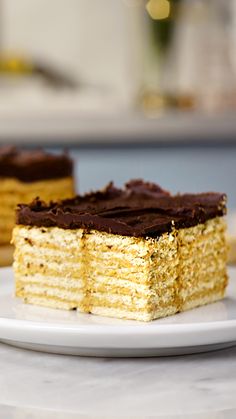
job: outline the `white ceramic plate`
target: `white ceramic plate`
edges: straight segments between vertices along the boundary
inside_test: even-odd
[[[11,268],[1,268],[0,273],[0,341],[9,344],[20,347],[48,352],[57,353],[90,356],[111,356],[115,357],[124,356],[134,357],[139,356],[152,356],[194,353],[218,349],[236,345],[236,268],[230,268],[230,282],[226,298],[222,301],[163,319],[147,323],[119,320],[74,312],[61,311],[28,305],[13,297],[13,272]]]

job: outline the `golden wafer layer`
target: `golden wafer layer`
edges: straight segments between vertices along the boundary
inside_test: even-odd
[[[15,179],[8,178],[0,179],[0,200],[1,204],[0,209],[0,245],[10,243],[12,232],[15,222],[15,209],[18,203],[28,203],[38,196],[46,202],[53,200],[63,199],[68,197],[69,198],[73,196],[74,192],[73,177],[67,177],[67,178],[38,181],[37,182],[25,183]]]
[[[226,263],[225,222],[221,216],[198,226],[163,234],[159,239],[150,239],[120,236],[96,231],[86,232],[82,229],[74,230],[64,230],[56,227],[44,228],[16,226],[13,233],[13,240],[16,247],[14,267],[15,273],[16,295],[28,303],[64,309],[72,309],[101,315],[146,321],[169,315],[217,300],[223,297],[227,282]]]
[[[224,296],[224,292],[227,284],[226,264],[227,256],[227,249],[225,235],[225,225],[222,219],[216,220],[184,230],[178,231],[179,255],[179,271],[182,275],[179,275],[179,286],[180,290],[179,294],[181,309],[186,310],[195,306],[205,299],[214,301]]]

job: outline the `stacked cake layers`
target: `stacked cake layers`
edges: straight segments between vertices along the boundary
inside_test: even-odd
[[[29,303],[64,309],[76,309],[80,311],[114,317],[147,321],[172,314],[222,298],[227,282],[226,261],[225,226],[223,217],[225,201],[225,196],[214,194],[171,197],[163,191],[154,190],[154,185],[132,182],[123,192],[110,187],[105,191],[48,207],[38,200],[30,206],[21,206],[18,213],[18,226],[14,228],[13,240],[16,247],[14,264],[17,295]]]
[[[55,179],[26,183],[19,181],[16,179],[0,179],[0,199],[1,203],[0,210],[0,244],[9,243],[11,239],[13,229],[15,222],[15,210],[19,202],[29,203],[37,196],[39,196],[47,202],[51,200],[63,199],[72,196],[73,192],[73,179],[68,177],[61,179]]]
[[[0,199],[1,203],[0,210],[0,245],[9,243],[11,239],[12,231],[15,221],[15,210],[18,203],[30,203],[36,196],[40,196],[44,201],[48,202],[51,200],[64,199],[73,195],[74,190],[72,172],[72,163],[68,157],[64,155],[58,156],[53,156],[40,151],[33,151],[29,152],[23,151],[19,151],[14,148],[8,148],[0,151]]]
[[[178,269],[179,287],[179,294],[181,310],[186,310],[213,301],[215,301],[222,298],[227,284],[226,264],[227,256],[227,248],[225,235],[226,231],[226,226],[224,218],[215,218],[204,223],[191,228],[179,230],[178,235],[179,263]]]

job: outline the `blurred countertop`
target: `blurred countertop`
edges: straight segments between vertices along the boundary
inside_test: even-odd
[[[39,139],[41,144],[48,145],[63,145],[68,143],[77,145],[86,144],[108,144],[115,141],[122,144],[128,143],[143,144],[147,142],[164,144],[168,142],[175,143],[197,144],[206,142],[214,144],[228,142],[236,143],[236,119],[234,113],[207,115],[194,112],[170,112],[161,114],[157,117],[147,117],[140,112],[122,111],[115,107],[108,112],[102,111],[98,112],[94,110],[90,112],[84,109],[80,110],[69,108],[65,109],[61,108],[54,109],[50,106],[39,109],[7,110],[0,109],[0,144],[10,143],[31,144]]]
[[[205,113],[199,111],[161,108],[154,112],[149,109],[147,116],[137,105],[134,100],[121,99],[116,90],[102,85],[77,84],[75,88],[54,88],[33,77],[23,77],[20,83],[18,79],[5,77],[0,79],[0,144],[9,142],[30,145],[40,140],[40,144],[49,145],[69,145],[93,144],[128,143],[135,144],[158,143],[162,144],[167,142],[180,143],[221,143],[225,141],[236,143],[236,123],[235,112],[218,111]]]
[[[235,397],[236,377],[236,347],[229,349],[202,354],[172,357],[128,359],[116,358],[93,358],[53,355],[23,350],[0,344],[0,417],[6,419],[26,418],[37,419],[70,419],[107,418],[111,419],[120,417],[142,419],[148,418],[195,419],[234,419],[236,415],[236,401]]]

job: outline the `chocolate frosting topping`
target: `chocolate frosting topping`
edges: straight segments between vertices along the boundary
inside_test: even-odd
[[[72,160],[65,153],[60,155],[54,155],[47,153],[42,150],[34,150],[28,151],[24,150],[20,150],[15,147],[4,147],[0,149],[0,177],[11,178],[16,178],[21,181],[26,182],[30,182],[49,179],[56,179],[64,177],[72,176],[73,166]]]
[[[30,205],[19,204],[17,212],[17,224],[42,227],[56,226],[65,229],[71,229],[84,228],[88,230],[93,229],[126,236],[145,237],[157,237],[173,228],[184,228],[194,226],[207,220],[225,214],[226,195],[217,193],[188,194],[172,196],[157,185],[137,180],[133,180],[126,184],[124,189],[118,189],[111,183],[102,191],[94,192],[68,200],[47,205],[39,199],[34,200]]]

